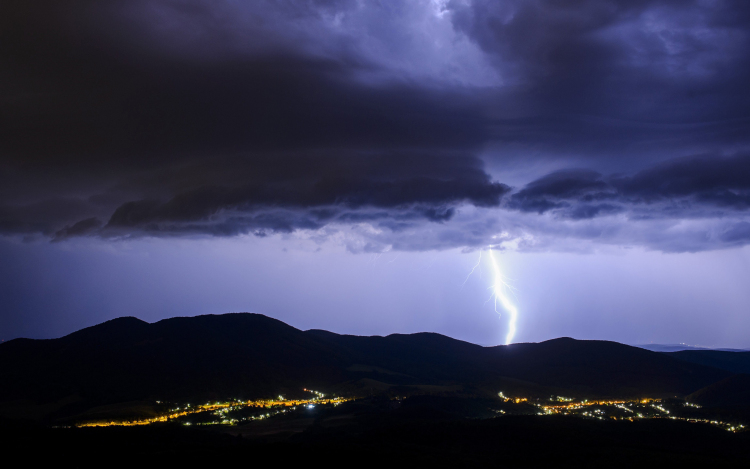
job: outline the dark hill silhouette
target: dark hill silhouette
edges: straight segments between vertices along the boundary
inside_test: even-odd
[[[704,367],[697,368],[694,364],[676,361],[662,354],[610,341],[585,341],[568,338],[560,338],[539,343],[519,344],[497,348],[501,358],[499,365],[508,375],[543,385],[564,386],[579,395],[612,396],[657,396],[684,395],[694,390],[698,382],[714,382],[721,376],[726,374],[712,368]]]
[[[689,395],[688,398],[691,401],[706,407],[724,407],[747,406],[750,401],[750,375],[746,374],[736,374],[719,382],[712,384]]]
[[[161,396],[165,399],[209,396],[218,393],[223,397],[243,394],[273,396],[281,389],[307,383],[311,386],[344,380],[342,356],[325,342],[276,320],[255,314],[231,314],[169,319],[150,324],[131,318],[120,318],[53,340],[15,340],[5,343],[0,350],[0,369],[5,377],[13,377],[0,393],[3,399],[31,397],[36,400],[54,400],[66,395],[79,394],[86,401],[107,402]]]
[[[721,369],[729,371],[733,373],[741,373],[750,374],[750,352],[743,352],[708,350],[690,350],[688,351],[671,352],[666,354],[681,360]]]
[[[99,405],[143,399],[189,400],[235,397],[268,397],[305,388],[362,391],[363,381],[382,387],[444,386],[494,394],[498,391],[543,395],[568,393],[580,397],[629,397],[686,395],[729,376],[728,372],[675,359],[671,356],[612,342],[557,339],[544,342],[493,347],[483,347],[432,333],[365,337],[336,334],[320,330],[301,331],[282,322],[257,314],[242,313],[166,319],[152,324],[133,318],[119,318],[52,340],[15,339],[0,345],[0,374],[3,378],[0,401],[47,403],[60,414],[72,414]]]

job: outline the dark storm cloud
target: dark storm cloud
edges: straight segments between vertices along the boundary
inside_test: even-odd
[[[625,0],[588,0],[569,2],[542,0],[476,0],[468,3],[456,2],[454,25],[476,40],[485,51],[493,56],[505,73],[507,80],[524,88],[535,105],[543,105],[546,111],[557,109],[567,114],[590,111],[607,111],[602,114],[636,117],[641,121],[654,123],[666,118],[679,122],[705,121],[714,119],[747,118],[748,92],[744,86],[750,67],[746,60],[749,42],[747,27],[750,22],[750,5],[743,1]],[[656,114],[643,115],[646,109]]]
[[[160,162],[199,154],[257,149],[274,150],[328,147],[376,147],[462,148],[478,145],[488,136],[474,98],[449,90],[431,90],[403,82],[381,87],[364,86],[353,79],[358,71],[375,67],[364,58],[309,56],[302,50],[275,47],[247,54],[237,45],[228,45],[219,24],[201,34],[200,43],[208,49],[207,57],[182,55],[157,43],[140,44],[150,36],[111,12],[121,12],[129,2],[114,2],[107,7],[95,2],[76,1],[61,6],[58,2],[5,3],[1,13],[5,95],[0,134],[3,155],[56,165],[79,163],[90,167],[106,159],[108,163],[152,166],[156,157]],[[210,2],[135,2],[135,6],[162,5],[190,15],[190,20],[212,22]],[[114,32],[108,31],[101,21],[112,23]]]
[[[7,234],[41,234],[58,241],[78,236],[172,235],[202,233],[223,236],[270,233],[368,223],[387,231],[367,246],[393,245],[413,249],[487,245],[503,229],[516,236],[541,233],[601,240],[617,231],[616,240],[668,248],[669,239],[582,224],[617,218],[630,221],[659,217],[719,220],[701,250],[744,239],[748,200],[746,148],[750,147],[750,5],[744,1],[590,0],[563,2],[554,0],[456,1],[445,2],[265,1],[252,2],[144,0],[103,2],[76,0],[68,2],[2,2],[0,8],[0,232]],[[523,182],[543,174],[548,167],[567,168],[521,186],[515,193],[488,173],[479,156],[500,172],[512,156],[542,168]],[[420,223],[437,230],[432,240],[421,235]],[[556,220],[580,225],[549,224],[549,213]],[[467,220],[469,211],[487,219]],[[715,155],[674,159],[689,154]]]
[[[113,231],[134,228],[157,232],[167,225],[171,231],[182,224],[190,231],[207,231],[219,234],[226,230],[225,216],[234,215],[233,226],[240,232],[255,228],[266,228],[278,231],[290,231],[296,228],[316,228],[332,221],[355,221],[352,211],[363,210],[370,219],[387,218],[421,218],[436,222],[449,220],[453,213],[451,205],[467,203],[482,207],[498,206],[502,196],[510,190],[508,186],[495,182],[483,171],[481,162],[473,157],[403,154],[392,155],[302,158],[277,157],[270,159],[252,159],[245,168],[241,159],[230,166],[236,171],[248,171],[235,186],[205,186],[183,192],[166,201],[142,200],[125,203],[115,210],[105,228]],[[300,212],[294,219],[290,218],[290,209]],[[387,209],[375,212],[371,209]]]
[[[632,201],[652,202],[687,197],[691,198],[697,203],[738,210],[746,210],[750,208],[750,154],[742,154],[730,157],[705,156],[685,158],[664,163],[653,168],[642,171],[630,178],[615,179],[614,184],[620,187],[620,191]]]
[[[77,222],[71,226],[67,226],[61,230],[57,231],[52,241],[61,241],[69,237],[82,236],[90,234],[102,226],[102,222],[98,219],[94,217]]]
[[[308,213],[293,215],[288,210],[332,206],[354,209],[370,207],[408,209],[411,214],[432,221],[446,221],[453,212],[448,205],[461,202],[495,206],[507,187],[489,180],[477,158],[465,154],[488,137],[476,99],[460,90],[425,88],[402,80],[374,87],[360,83],[353,75],[375,67],[366,58],[314,56],[292,45],[282,30],[246,29],[245,42],[264,40],[267,46],[248,50],[234,42],[230,26],[212,20],[213,5],[206,2],[114,2],[106,6],[96,2],[76,1],[63,6],[54,2],[9,2],[0,7],[2,61],[6,65],[3,113],[0,117],[0,144],[6,187],[16,185],[1,221],[5,232],[43,232],[59,239],[92,232],[93,218],[109,219],[107,228],[167,229],[230,234],[258,228],[281,230],[318,227],[335,218]],[[199,26],[202,53],[157,43],[143,24],[153,20],[151,7],[171,11],[178,23],[187,18]],[[298,5],[256,4],[259,15],[309,16],[346,6],[333,1]],[[90,210],[66,211],[39,218],[37,205],[59,205],[69,198]],[[56,176],[80,179],[74,185],[51,188],[42,185]],[[205,223],[228,210],[236,210],[238,218]],[[285,210],[284,214],[256,214],[271,207]]]
[[[96,209],[84,200],[65,198],[50,198],[38,202],[21,205],[8,205],[0,206],[0,232],[7,234],[17,234],[40,233],[52,235],[56,226],[60,226],[71,220],[77,220]]]
[[[497,111],[496,137],[502,141],[532,143],[534,149],[571,157],[587,157],[607,165],[606,159],[627,159],[639,165],[648,164],[649,160],[714,150],[717,145],[748,145],[750,90],[746,85],[750,78],[750,3],[742,1],[591,0],[569,2],[540,0],[477,0],[470,2],[455,2],[454,25],[478,43],[504,75],[504,106]]]
[[[530,183],[524,188],[513,196],[508,206],[527,212],[534,212],[543,213],[552,209],[569,208],[571,199],[578,202],[593,202],[611,198],[611,187],[604,181],[599,173],[589,170],[562,170],[550,174]]]
[[[597,172],[586,170],[567,170],[555,172],[530,183],[511,197],[507,206],[521,211],[543,213],[551,210],[566,218],[591,218],[600,215],[652,207],[655,216],[669,216],[690,217],[716,215],[717,210],[732,212],[744,212],[750,209],[750,155],[742,154],[730,157],[710,156],[688,157],[669,161],[629,176],[615,176],[605,177]]]

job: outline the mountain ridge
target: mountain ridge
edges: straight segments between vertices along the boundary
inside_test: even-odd
[[[40,404],[76,399],[76,409],[137,399],[203,399],[223,397],[265,397],[298,390],[303,387],[353,393],[369,392],[375,382],[381,391],[410,392],[421,389],[461,389],[466,392],[494,395],[501,391],[525,395],[573,394],[584,397],[648,397],[686,395],[730,376],[730,372],[685,361],[663,354],[608,341],[583,341],[563,337],[542,342],[484,347],[430,332],[381,336],[353,336],[312,329],[304,332],[281,321],[254,313],[232,313],[228,314],[169,318],[151,324],[133,317],[117,318],[52,340],[17,339],[0,344],[0,374],[8,379],[0,391],[0,402],[19,400]]]

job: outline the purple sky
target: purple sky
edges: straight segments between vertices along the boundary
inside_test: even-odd
[[[503,343],[510,314],[497,316],[490,298],[493,280],[486,249],[492,247],[513,290],[506,292],[519,311],[515,341],[537,341],[560,336],[750,348],[750,87],[750,6],[744,0],[597,0],[570,2],[547,0],[375,1],[82,0],[66,2],[3,2],[0,15],[0,339],[58,336],[117,316],[132,315],[151,321],[170,316],[247,311],[267,314],[299,327],[359,334],[434,331],[481,344]],[[464,284],[482,251],[484,260]]]

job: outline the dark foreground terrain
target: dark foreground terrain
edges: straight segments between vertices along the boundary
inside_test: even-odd
[[[561,338],[539,343],[483,347],[431,333],[366,337],[340,335],[318,330],[301,331],[279,321],[252,313],[168,319],[151,324],[132,318],[120,318],[53,340],[16,339],[0,345],[0,437],[3,461],[21,460],[28,467],[220,467],[233,466],[375,467],[750,467],[750,375],[750,353],[703,351],[659,353],[612,342]]]
[[[288,396],[305,387],[357,398],[406,387],[415,391],[446,392],[493,396],[502,391],[511,396],[542,397],[557,395],[581,398],[660,398],[683,397],[732,376],[737,371],[690,361],[613,342],[576,340],[565,338],[536,343],[483,347],[432,333],[365,337],[341,335],[319,330],[301,331],[279,321],[261,315],[244,313],[169,319],[150,324],[135,318],[120,318],[52,340],[15,339],[0,345],[0,376],[4,377],[0,392],[0,416],[11,418],[31,418],[57,424],[129,403],[162,401],[199,403],[219,399],[264,399],[282,394]]]
[[[416,397],[400,401],[378,398],[350,402],[336,407],[231,427],[200,428],[169,424],[140,427],[76,428],[52,428],[30,423],[2,421],[3,458],[22,457],[28,467],[46,464],[69,467],[133,466],[150,467],[223,467],[229,466],[330,467],[535,467],[697,467],[747,467],[750,462],[750,433],[732,433],[707,425],[656,419],[635,422],[585,419],[563,416],[506,415],[480,419],[477,403],[426,397]]]

